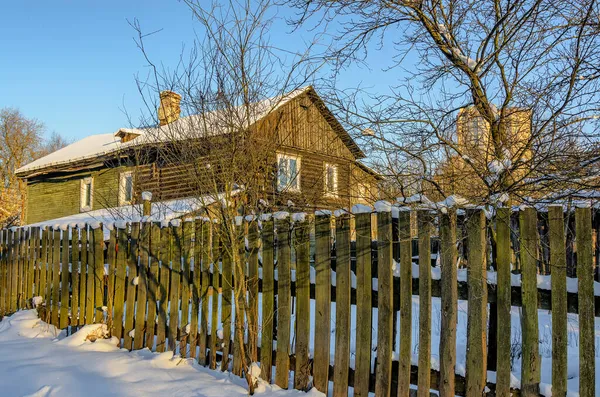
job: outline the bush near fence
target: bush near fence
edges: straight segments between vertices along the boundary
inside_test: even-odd
[[[415,218],[410,211],[346,214],[335,217],[322,212],[314,216],[253,219],[236,226],[237,239],[231,248],[215,239],[218,223],[200,219],[166,225],[156,222],[115,224],[106,242],[101,224],[59,229],[21,228],[0,231],[0,316],[31,306],[31,297],[43,296],[45,303],[39,310],[45,321],[72,333],[85,324],[105,322],[124,348],[137,349],[147,347],[159,352],[170,350],[213,368],[228,369],[231,361],[234,373],[241,374],[241,360],[261,362],[262,378],[287,389],[289,372],[294,371],[294,388],[307,390],[311,377],[317,389],[326,392],[333,380],[333,396],[346,396],[351,386],[355,396],[409,395],[409,385],[416,385],[418,396],[429,395],[430,389],[439,390],[441,396],[481,396],[487,385],[492,395],[539,395],[538,308],[552,308],[552,331],[553,395],[565,395],[567,380],[567,311],[579,312],[580,346],[580,396],[595,395],[594,327],[595,309],[594,283],[595,261],[591,208],[580,208],[565,217],[562,207],[548,207],[545,228],[540,230],[537,211],[530,207],[516,213],[501,207],[490,221],[481,209],[461,210],[460,216],[452,209],[439,213],[419,209]],[[235,324],[246,329],[247,357],[240,357],[239,340],[230,333],[236,283],[230,249],[237,249],[245,262],[248,296],[241,304],[246,305],[246,321]],[[522,306],[522,359],[521,390],[510,390],[511,305]],[[467,377],[455,376],[457,299],[468,299]],[[441,296],[442,315],[439,371],[431,369],[431,296]],[[411,365],[411,317],[419,317],[419,365]],[[355,368],[350,366],[351,306],[356,306]],[[426,271],[413,278],[414,258],[421,269],[432,267],[432,246],[434,263],[439,264],[439,278]],[[575,265],[579,291],[567,292],[567,269]],[[537,288],[537,274],[551,274],[551,290]],[[576,264],[569,263],[570,246],[565,229],[576,243]],[[272,343],[290,339],[292,323],[296,327],[294,350],[289,343]],[[412,313],[412,294],[420,296],[419,313]],[[496,370],[496,384],[487,383],[487,369]],[[329,346],[332,320],[336,327],[335,346]],[[315,300],[315,322],[310,324],[310,300]],[[521,286],[510,284],[515,272],[521,272]],[[309,357],[310,332],[314,332],[314,357]],[[487,272],[493,267],[497,282],[488,284]],[[372,351],[372,329],[376,329],[377,349]],[[376,324],[372,324],[373,307],[378,309]],[[331,301],[336,303],[335,318],[331,317]],[[466,281],[458,275],[466,267]],[[224,333],[214,332],[222,322]],[[263,321],[259,325],[259,300]],[[400,311],[400,326],[394,320]],[[574,223],[574,231],[564,227]],[[394,345],[399,332],[399,346]],[[330,352],[335,356],[330,366]]]

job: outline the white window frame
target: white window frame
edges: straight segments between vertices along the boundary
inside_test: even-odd
[[[331,197],[338,197],[338,168],[337,164],[329,163],[324,163],[324,192],[326,196]],[[333,167],[333,175],[334,179],[333,184],[333,190],[328,190],[328,169]]]
[[[277,185],[277,192],[301,192],[301,157],[284,153],[277,153],[277,177],[276,181]],[[291,178],[291,175],[287,175],[289,181],[286,186],[281,186],[279,180],[280,182],[280,171],[281,173],[280,164],[281,160],[296,160],[296,174],[294,178]],[[291,186],[291,181],[296,181],[295,186]]]
[[[94,182],[93,177],[87,177],[82,179],[81,178],[80,187],[80,212],[91,211],[93,207],[94,191]],[[86,187],[89,183],[90,187],[90,201],[89,205],[85,205],[86,193]]]
[[[121,172],[119,179],[119,205],[129,205],[133,203],[133,192],[134,194],[133,187],[134,189],[133,182],[133,172],[131,171]],[[131,190],[132,188],[131,195],[131,200],[126,200],[126,181],[128,177],[132,177]]]

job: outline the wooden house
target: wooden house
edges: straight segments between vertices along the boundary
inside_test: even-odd
[[[158,113],[159,125],[140,129],[121,129],[115,133],[92,135],[20,168],[15,173],[27,183],[26,223],[30,224],[97,210],[121,207],[139,203],[143,191],[152,192],[154,201],[162,202],[200,196],[221,190],[245,191],[274,207],[350,208],[354,203],[371,202],[378,198],[378,181],[382,178],[358,160],[366,156],[310,86],[258,102],[249,107],[219,110],[180,117],[180,95],[170,91],[162,91]],[[240,112],[245,116],[242,121],[235,121]]]

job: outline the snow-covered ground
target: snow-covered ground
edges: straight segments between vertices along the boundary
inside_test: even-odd
[[[35,310],[19,312],[10,317],[4,318],[0,324],[0,395],[8,397],[17,396],[39,397],[62,396],[86,397],[127,396],[193,396],[198,397],[247,396],[245,381],[231,374],[208,370],[191,360],[173,359],[173,353],[156,354],[146,350],[131,352],[116,347],[116,339],[99,339],[94,342],[86,340],[87,335],[98,331],[99,325],[88,326],[69,337],[38,319]],[[261,383],[258,390],[258,397],[324,396],[314,389],[308,394],[292,390],[287,391]]]

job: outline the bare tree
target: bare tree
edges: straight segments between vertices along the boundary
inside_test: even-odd
[[[23,224],[26,201],[26,183],[15,176],[15,170],[24,165],[48,153],[66,145],[66,141],[57,134],[53,134],[51,139],[52,145],[48,146],[44,138],[45,127],[41,122],[35,119],[25,117],[18,109],[10,108],[2,108],[0,112],[0,176],[2,183],[0,190],[0,226],[7,227]]]
[[[292,99],[298,88],[305,84],[312,71],[301,68],[305,53],[297,54],[274,47],[269,42],[269,28],[275,19],[270,0],[213,2],[209,4],[200,1],[186,0],[187,4],[199,26],[198,34],[191,49],[183,54],[176,70],[166,70],[155,65],[145,47],[146,36],[137,20],[130,23],[137,33],[136,43],[150,66],[148,77],[138,79],[138,85],[150,115],[141,122],[148,127],[135,130],[139,144],[129,158],[138,171],[136,184],[140,190],[149,190],[146,175],[157,166],[164,175],[176,175],[177,183],[170,189],[160,190],[158,199],[189,196],[198,207],[206,208],[203,214],[219,221],[212,238],[219,239],[223,254],[233,262],[235,280],[244,280],[245,258],[240,248],[239,220],[246,218],[258,223],[260,213],[272,211],[268,200],[273,191],[277,173],[275,150],[282,142],[286,129],[280,127],[286,118],[282,113],[283,105]],[[234,334],[244,360],[241,371],[247,380],[252,395],[254,387],[249,368],[251,363],[257,361],[256,350],[244,351],[244,323],[236,323]],[[234,285],[235,317],[240,320],[248,316],[247,285],[242,282]],[[218,270],[218,258],[213,259]],[[249,333],[258,333],[254,328]]]
[[[577,0],[567,3],[548,0],[431,1],[427,0],[353,1],[298,0],[293,2],[299,11],[298,17],[291,22],[295,26],[325,27],[332,37],[331,46],[317,57],[320,63],[325,58],[333,67],[331,102],[347,115],[347,123],[353,126],[358,135],[367,128],[370,133],[362,135],[373,145],[376,161],[396,183],[398,191],[402,187],[441,197],[459,193],[478,203],[510,198],[518,201],[568,188],[572,192],[599,187],[597,175],[599,99],[598,89],[600,45],[599,6],[595,0]],[[389,64],[382,74],[392,77],[401,72],[401,77],[390,84],[388,93],[374,93],[360,88],[344,91],[335,90],[335,77],[349,64],[368,63],[367,52],[379,50],[389,55]]]

